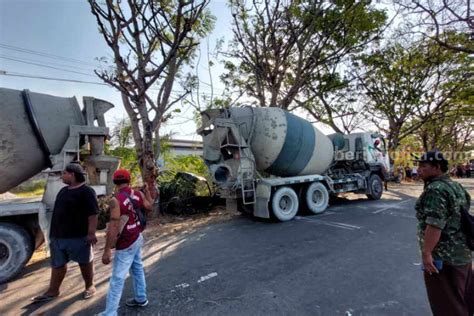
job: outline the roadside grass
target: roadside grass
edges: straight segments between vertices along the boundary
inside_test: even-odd
[[[46,179],[41,179],[37,180],[33,180],[25,182],[16,187],[9,191],[19,197],[25,198],[34,197],[35,197],[43,195],[46,183]]]

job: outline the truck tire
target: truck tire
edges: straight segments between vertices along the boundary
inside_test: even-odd
[[[384,189],[383,183],[379,175],[375,174],[373,174],[369,177],[368,184],[368,192],[367,197],[372,200],[379,200],[381,197],[383,193],[383,187]]]
[[[26,230],[20,226],[9,223],[0,223],[0,284],[8,281],[17,275],[32,256],[34,249],[33,240]]]
[[[273,214],[278,220],[283,222],[288,221],[294,218],[298,211],[299,205],[298,197],[296,193],[292,188],[288,187],[281,187],[273,194],[271,202],[272,210]]]
[[[314,182],[307,188],[305,196],[306,205],[311,213],[315,214],[319,214],[323,213],[326,209],[329,203],[329,194],[326,187],[322,183],[318,182]]]

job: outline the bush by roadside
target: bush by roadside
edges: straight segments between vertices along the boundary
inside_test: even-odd
[[[47,180],[45,179],[34,179],[36,180],[31,180],[24,182],[16,187],[9,191],[19,197],[26,197],[41,196],[44,192]]]

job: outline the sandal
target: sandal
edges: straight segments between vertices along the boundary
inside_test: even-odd
[[[32,298],[31,301],[33,301],[33,303],[45,302],[50,301],[58,297],[58,295],[53,295],[43,294]]]
[[[96,288],[93,286],[89,288],[83,292],[83,299],[88,299],[92,297],[96,294]]]

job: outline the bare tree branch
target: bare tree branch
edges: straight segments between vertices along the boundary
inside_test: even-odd
[[[154,135],[159,135],[159,128],[168,115],[167,111],[179,101],[170,99],[176,77],[184,64],[191,62],[193,53],[201,38],[207,34],[212,28],[213,19],[206,10],[209,0],[172,0],[165,4],[159,1],[127,0],[107,0],[103,3],[97,0],[88,0],[92,13],[95,17],[100,31],[106,43],[112,51],[114,68],[94,71],[97,76],[120,91],[124,107],[131,121],[133,138],[143,178],[147,182],[153,182],[157,174],[154,157],[153,142]],[[148,91],[155,86],[159,88],[159,97],[153,100]],[[176,98],[181,101],[189,92],[186,91]],[[151,112],[155,113],[154,119],[150,119]],[[155,138],[158,145],[160,140]],[[159,156],[159,145],[157,153]]]

